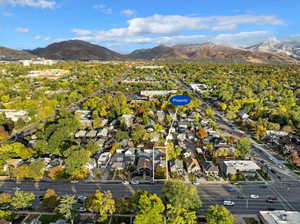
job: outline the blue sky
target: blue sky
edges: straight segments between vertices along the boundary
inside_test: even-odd
[[[237,0],[155,0],[148,1],[132,0],[33,0],[0,0],[0,45],[17,49],[30,49],[46,46],[51,43],[69,39],[79,39],[102,45],[121,52],[128,52],[135,49],[152,47],[160,44],[171,45],[185,43],[198,43],[210,41],[219,43],[243,46],[254,44],[272,37],[283,38],[300,35],[300,21],[299,17],[300,5],[299,0],[253,0],[249,1]]]

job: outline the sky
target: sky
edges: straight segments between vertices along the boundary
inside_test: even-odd
[[[273,37],[284,39],[289,37],[300,38],[300,0],[162,0],[31,0],[0,0],[0,46],[18,49],[33,49],[39,47],[44,47],[54,42],[72,39],[78,39],[101,45],[122,53],[127,53],[136,49],[153,47],[161,44],[168,45],[211,42],[239,46],[249,46]]]

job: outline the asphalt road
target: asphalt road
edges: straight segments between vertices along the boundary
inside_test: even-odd
[[[290,182],[274,183],[270,183],[266,188],[262,188],[263,184],[251,183],[246,183],[237,185],[223,184],[207,184],[198,186],[199,194],[203,202],[203,206],[199,211],[204,212],[210,205],[219,204],[223,205],[223,200],[230,200],[236,203],[234,206],[228,206],[228,209],[237,214],[253,214],[259,211],[271,208],[275,209],[296,210],[300,211],[300,182],[296,181],[288,181]],[[42,195],[46,189],[53,189],[60,195],[68,194],[83,195],[88,195],[99,189],[103,191],[111,191],[115,198],[130,197],[136,190],[146,190],[152,193],[160,194],[163,184],[144,184],[134,185],[112,184],[88,183],[81,183],[74,184],[68,183],[32,182],[23,182],[19,183],[13,182],[0,182],[0,191],[7,192],[15,192],[15,187],[19,187],[23,191],[32,192],[38,195]],[[271,196],[276,196],[278,200],[274,203],[267,203],[266,199]],[[260,195],[258,199],[251,199],[250,196],[252,194]],[[226,189],[229,186],[235,188],[235,192],[230,192]]]

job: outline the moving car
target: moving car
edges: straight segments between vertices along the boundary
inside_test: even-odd
[[[82,207],[80,207],[79,210],[79,212],[86,212],[86,208]]]
[[[125,185],[129,185],[129,182],[127,181],[123,181],[122,184]]]
[[[254,199],[258,199],[259,197],[259,195],[253,194],[252,195],[251,193],[250,198]]]
[[[266,201],[266,202],[271,203],[275,203],[277,201],[277,197],[273,196],[271,196],[267,198]]]
[[[201,184],[198,182],[192,182],[193,185],[198,186]]]
[[[225,200],[224,202],[223,200],[223,205],[226,206],[233,206],[235,203],[233,201]]]

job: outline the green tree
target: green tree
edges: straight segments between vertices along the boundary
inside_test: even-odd
[[[168,208],[167,215],[168,218],[167,223],[170,224],[197,224],[197,216],[195,211],[189,211],[183,208],[175,208],[170,205],[168,205],[167,208]]]
[[[17,209],[21,209],[31,207],[32,205],[32,203],[36,196],[32,193],[20,191],[16,191],[12,199],[11,205]]]
[[[236,144],[236,148],[239,153],[241,156],[243,158],[249,154],[251,149],[251,143],[250,139],[246,137],[243,137],[239,139]]]
[[[207,224],[234,224],[234,217],[230,212],[230,211],[223,206],[217,205],[214,205],[210,206],[205,214],[205,217],[207,221]]]
[[[202,203],[201,201],[196,187],[192,185],[186,185],[184,182],[175,180],[177,181],[169,181],[164,184],[162,191],[162,197],[166,204],[169,204],[176,208],[183,208],[190,211],[191,210],[196,210],[201,207]]]
[[[56,210],[58,214],[62,215],[65,219],[70,220],[72,224],[73,224],[74,218],[76,214],[76,212],[75,205],[77,201],[76,202],[75,196],[69,195],[65,195],[60,199],[59,204]]]
[[[2,220],[2,219],[7,221],[11,221],[13,219],[13,215],[11,211],[8,211],[0,210],[0,220]]]
[[[72,151],[68,158],[65,161],[66,169],[66,173],[75,178],[77,172],[80,172],[84,170],[85,169],[85,165],[89,162],[90,154],[90,152],[84,149],[80,149],[82,150],[78,150]]]
[[[137,214],[134,220],[134,224],[164,224],[164,220],[163,213],[165,209],[164,205],[162,201],[156,194],[152,194],[146,191],[138,191],[133,197],[133,207],[137,212]]]

